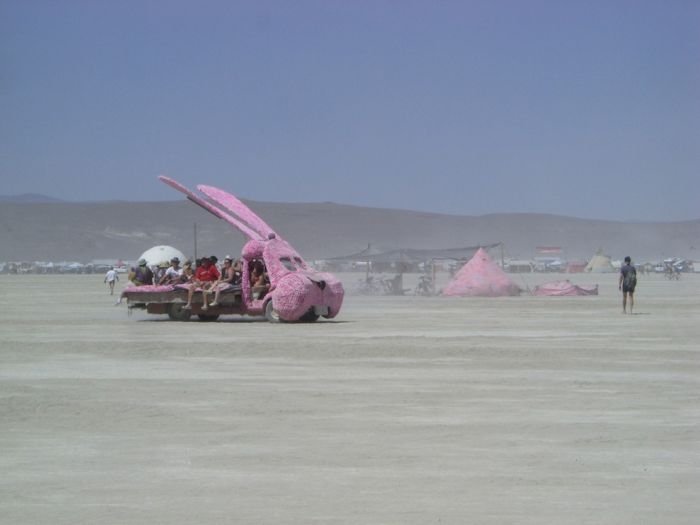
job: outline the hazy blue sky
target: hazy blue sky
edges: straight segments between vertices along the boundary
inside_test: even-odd
[[[700,0],[405,1],[72,1],[0,0],[0,194],[40,193],[68,200],[177,200],[179,195],[155,179],[161,172],[187,184],[208,183],[253,200],[307,202],[324,201],[471,215],[500,212],[539,212],[611,219],[676,220],[700,218]]]

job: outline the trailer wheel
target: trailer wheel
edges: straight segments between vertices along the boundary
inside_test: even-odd
[[[206,322],[210,322],[215,321],[219,318],[219,314],[198,314],[198,317],[200,321]]]
[[[168,315],[171,320],[182,321],[189,321],[191,314],[191,310],[183,308],[184,305],[180,303],[173,303],[169,305],[168,311]]]
[[[281,320],[278,312],[274,309],[272,300],[270,300],[266,303],[265,310],[265,316],[269,323],[277,323],[281,322]]]

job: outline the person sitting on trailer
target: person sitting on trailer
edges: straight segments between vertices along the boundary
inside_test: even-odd
[[[155,284],[159,284],[172,264],[167,261],[162,261],[154,268],[154,272],[153,283]]]
[[[153,285],[153,273],[147,264],[146,260],[142,258],[138,261],[138,265],[136,267],[132,267],[128,277],[131,282],[136,286]]]
[[[192,267],[192,263],[190,260],[186,260],[183,264],[183,270],[180,283],[189,283],[194,277],[194,271]]]
[[[191,304],[194,293],[199,287],[203,293],[203,303],[202,310],[207,310],[207,296],[206,292],[218,281],[220,274],[218,270],[209,257],[203,257],[201,260],[201,265],[196,269],[194,277],[188,286],[188,297],[187,304],[183,307],[186,309],[191,309],[192,305]]]
[[[215,307],[219,305],[220,297],[221,292],[231,289],[235,285],[239,284],[241,279],[241,260],[236,260],[235,264],[231,256],[226,256],[224,260],[224,265],[222,274],[218,282],[209,291],[213,290],[215,293],[214,299],[209,306]]]
[[[181,283],[184,269],[178,265],[181,263],[178,257],[173,257],[170,261],[170,265],[165,272],[157,284],[161,285],[172,285]]]

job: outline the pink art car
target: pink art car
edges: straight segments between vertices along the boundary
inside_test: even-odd
[[[121,294],[122,299],[126,299],[129,308],[140,308],[155,314],[168,314],[173,320],[188,320],[193,313],[203,320],[215,320],[221,315],[233,314],[255,316],[264,316],[271,322],[314,322],[320,317],[333,318],[339,313],[344,297],[344,290],[341,282],[333,274],[317,272],[309,266],[290,244],[282,238],[258,216],[236,197],[220,189],[204,185],[196,186],[203,196],[196,194],[172,179],[161,175],[160,180],[186,195],[188,199],[239,230],[249,239],[241,251],[242,277],[240,284],[232,286],[221,293],[218,305],[203,309],[202,293],[194,293],[190,308],[185,308],[187,293],[187,285],[135,286],[127,287]],[[258,293],[252,285],[250,276],[253,266],[264,264],[269,280],[269,288]]]

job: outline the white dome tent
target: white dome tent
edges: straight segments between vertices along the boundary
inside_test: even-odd
[[[145,259],[149,267],[157,266],[162,263],[166,263],[168,264],[173,257],[178,257],[182,264],[186,259],[183,253],[175,248],[165,245],[159,245],[146,250],[137,260]]]

